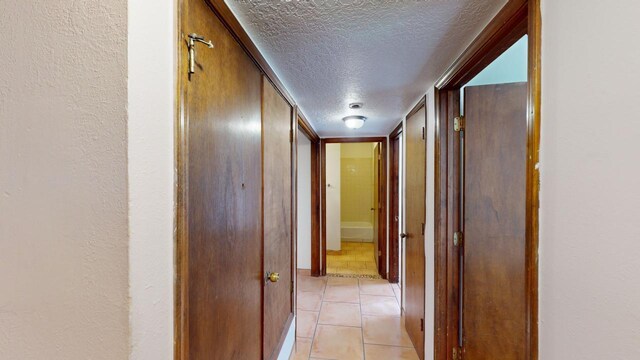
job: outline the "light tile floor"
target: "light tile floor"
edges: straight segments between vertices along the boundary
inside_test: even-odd
[[[365,275],[376,276],[378,273],[374,256],[374,244],[363,242],[350,242],[342,240],[341,245],[341,251],[327,251],[327,274],[354,275]]]
[[[418,357],[406,332],[400,310],[400,288],[395,284],[390,284],[385,280],[330,277],[315,278],[299,272],[297,300],[298,313],[297,322],[297,339],[291,359],[296,360],[302,359],[369,360],[417,360]]]

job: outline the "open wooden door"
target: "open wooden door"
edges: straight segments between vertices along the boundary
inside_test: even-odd
[[[181,342],[180,357],[186,360],[225,359],[258,359],[262,357],[262,290],[263,286],[262,243],[261,73],[247,54],[215,14],[203,0],[186,0],[182,9],[184,18],[183,26],[188,34],[195,33],[214,43],[214,49],[196,42],[197,56],[194,68],[196,72],[189,77],[186,70],[180,73],[182,78],[185,123],[182,142],[187,155],[185,177],[180,190],[186,188],[184,203],[185,231],[180,255],[181,305]],[[188,64],[187,50],[183,48],[181,63]]]
[[[406,206],[405,223],[406,270],[405,289],[406,298],[405,303],[405,324],[407,331],[420,358],[424,360],[424,323],[425,301],[425,263],[424,230],[426,215],[426,145],[424,129],[426,120],[426,111],[424,101],[407,117],[405,134],[406,148],[406,181],[405,202]]]
[[[525,289],[526,277],[525,244],[527,123],[527,83],[469,86],[465,90],[465,121],[463,133],[464,170],[463,185],[463,195],[462,288],[462,333],[463,357],[467,359],[494,359],[517,360],[525,359],[526,325],[526,302]]]
[[[264,260],[264,273],[266,277],[264,284],[264,305],[263,338],[264,346],[263,359],[271,359],[276,357],[293,318],[292,209],[292,168],[291,163],[292,141],[292,108],[277,91],[267,78],[263,77],[262,115],[263,151]]]
[[[381,266],[381,259],[380,244],[382,235],[380,229],[380,177],[380,149],[381,145],[378,143],[374,145],[373,156],[373,174],[374,180],[373,189],[372,212],[373,230],[374,256],[378,272],[380,274]]]

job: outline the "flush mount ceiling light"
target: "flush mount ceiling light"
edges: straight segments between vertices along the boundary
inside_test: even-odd
[[[355,115],[356,116],[349,116],[345,117],[342,119],[347,127],[353,129],[357,129],[362,127],[367,118],[363,116],[359,116]]]
[[[361,109],[363,107],[363,103],[359,103],[358,102],[354,103],[350,103],[349,106],[350,109]]]

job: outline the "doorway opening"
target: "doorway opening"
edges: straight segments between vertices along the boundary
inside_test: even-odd
[[[379,278],[388,278],[387,253],[387,185],[386,136],[377,138],[338,138],[322,140],[322,261],[323,274],[346,277]]]
[[[380,142],[362,142],[360,143],[332,143],[326,145],[326,201],[327,275],[337,275],[379,277],[379,262],[385,261],[381,259],[380,242],[380,208],[381,146]]]
[[[434,351],[437,359],[447,359],[450,353],[456,357],[522,359],[537,359],[537,223],[539,126],[540,36],[539,1],[509,1],[436,85],[436,105],[439,111],[436,117],[435,200],[435,274],[436,286]],[[485,337],[490,331],[491,342]]]

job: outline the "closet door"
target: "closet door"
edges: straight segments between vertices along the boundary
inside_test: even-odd
[[[187,158],[186,205],[187,231],[186,274],[182,274],[187,288],[184,300],[184,328],[185,350],[189,360],[234,359],[261,359],[261,331],[263,275],[262,271],[261,152],[261,74],[249,57],[203,0],[186,0],[184,9],[188,20],[184,30],[186,34],[195,33],[214,43],[211,49],[202,44],[196,44],[195,73],[188,78],[185,71],[183,81],[186,87],[185,108]]]
[[[292,108],[278,92],[267,78],[263,77],[263,104],[262,109],[263,151],[264,247],[264,268],[266,279],[264,286],[264,359],[270,359],[276,355],[293,319],[292,234],[292,131]]]
[[[426,110],[423,104],[417,111],[407,118],[405,134],[406,138],[406,154],[405,159],[406,163],[405,198],[406,210],[405,227],[406,231],[405,248],[406,253],[405,262],[405,326],[409,336],[420,358],[424,360],[424,325],[425,303],[425,255],[424,230],[426,215],[426,142],[423,135],[426,122]]]

